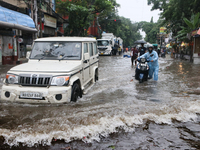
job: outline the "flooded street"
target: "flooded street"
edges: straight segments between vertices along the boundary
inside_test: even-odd
[[[59,105],[51,104],[46,105],[42,104],[22,104],[0,103],[0,149],[13,149],[74,149],[81,150],[89,149],[93,150],[112,149],[122,150],[137,149],[165,150],[174,149],[200,149],[200,81],[200,72],[199,65],[194,65],[188,61],[174,60],[169,58],[159,58],[160,69],[158,82],[150,80],[141,84],[134,79],[135,67],[131,67],[131,62],[130,58],[124,58],[121,56],[106,57],[102,56],[99,63],[99,81],[80,99],[75,103]],[[5,74],[6,68],[4,68],[4,73],[1,74],[1,80],[0,87]]]

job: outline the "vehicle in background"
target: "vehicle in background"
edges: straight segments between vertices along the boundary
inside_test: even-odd
[[[113,50],[116,38],[113,34],[114,33],[102,33],[102,38],[97,40],[97,46],[99,53],[99,55],[110,55],[110,57],[113,53]]]
[[[121,52],[123,48],[123,41],[120,37],[116,38],[113,34],[114,33],[102,33],[102,37],[101,39],[97,39],[97,46],[99,53],[99,55],[116,55],[119,51],[121,47]]]
[[[96,39],[95,38],[75,37],[52,37],[48,38],[35,39],[32,50],[29,59],[28,63],[21,64],[12,68],[7,72],[6,79],[2,87],[1,94],[1,100],[13,102],[38,103],[64,103],[72,101],[75,102],[77,101],[78,97],[82,97],[82,94],[86,93],[89,88],[98,80],[98,55]]]

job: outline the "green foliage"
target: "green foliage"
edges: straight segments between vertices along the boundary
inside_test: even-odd
[[[176,37],[180,39],[185,41],[186,39],[187,41],[187,34],[190,33],[190,32],[198,27],[199,27],[200,23],[200,18],[199,20],[200,13],[195,14],[197,15],[192,14],[192,15],[189,21],[187,18],[183,18],[183,19],[187,25],[185,28],[185,26],[181,26],[181,30],[177,32],[179,33],[177,35]]]
[[[161,14],[161,18],[165,20],[164,21],[163,24],[167,26],[167,28],[173,32],[173,36],[174,34],[176,36],[179,31],[182,30],[181,26],[184,27],[194,28],[192,30],[198,27],[197,23],[199,19],[199,17],[197,16],[191,20],[191,16],[193,16],[193,14],[198,14],[196,13],[200,12],[200,0],[159,0],[148,0],[148,4],[153,4],[152,9],[153,10],[157,9],[161,9],[162,10]],[[194,25],[196,26],[193,26]],[[179,34],[180,36],[180,33]]]
[[[145,41],[149,42],[150,43],[156,43],[157,39],[157,35],[159,32],[159,30],[162,24],[162,20],[158,20],[158,21],[157,23],[153,23],[153,17],[152,17],[150,22],[147,22],[143,21],[139,23],[139,26],[142,30],[143,31],[146,33]]]
[[[105,32],[113,33],[115,36],[120,37],[123,39],[123,44],[125,47],[129,46],[133,46],[135,41],[142,38],[142,36],[140,34],[138,27],[138,23],[135,23],[131,22],[131,20],[127,18],[121,17],[115,14],[116,13],[112,13],[107,15],[107,18],[101,18],[99,19],[99,23],[101,26],[102,31],[107,31]],[[114,19],[121,20],[120,22],[115,22]]]
[[[119,7],[119,6],[116,2],[116,0],[76,0],[68,1],[56,0],[56,4],[57,10],[58,13],[64,16],[69,16],[68,22],[69,20],[69,25],[65,30],[65,35],[74,36],[86,36],[87,34],[86,32],[88,28],[96,16],[96,13],[100,13],[103,15],[104,13],[111,12],[115,11],[115,7]]]
[[[67,1],[57,0],[57,12],[60,14],[69,16],[69,25],[65,30],[65,35],[72,36],[87,36],[86,32],[91,24],[96,17],[97,19],[97,23],[100,27],[100,34],[104,31],[106,31],[114,34],[115,36],[120,37],[123,39],[124,46],[132,46],[136,40],[140,39],[142,38],[139,31],[138,23],[132,23],[131,20],[117,15],[117,7],[119,7],[119,4],[117,4],[116,0],[72,0],[72,2]],[[121,20],[115,22],[114,19]],[[96,13],[100,13],[97,17]]]

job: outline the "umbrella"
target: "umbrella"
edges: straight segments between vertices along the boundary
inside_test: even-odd
[[[173,47],[169,45],[171,44],[168,44],[164,47],[171,48]]]
[[[183,41],[181,45],[182,46],[186,46],[186,45]]]
[[[146,44],[147,42],[143,40],[138,40],[133,43],[135,44]]]

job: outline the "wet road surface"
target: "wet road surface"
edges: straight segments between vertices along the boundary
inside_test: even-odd
[[[159,58],[160,69],[158,82],[150,80],[141,84],[133,78],[135,67],[131,67],[131,63],[130,58],[124,58],[121,56],[106,57],[102,56],[99,63],[99,81],[91,88],[87,94],[76,103],[57,105],[20,104],[0,103],[0,149],[16,149],[89,149],[93,150],[112,149],[124,150],[135,149],[150,149],[154,150],[167,149],[200,149],[200,101],[199,97],[200,93],[200,72],[199,65],[194,65],[187,61],[175,60],[168,58]],[[4,71],[1,74],[1,84],[5,76],[4,72],[10,67],[4,67]]]

